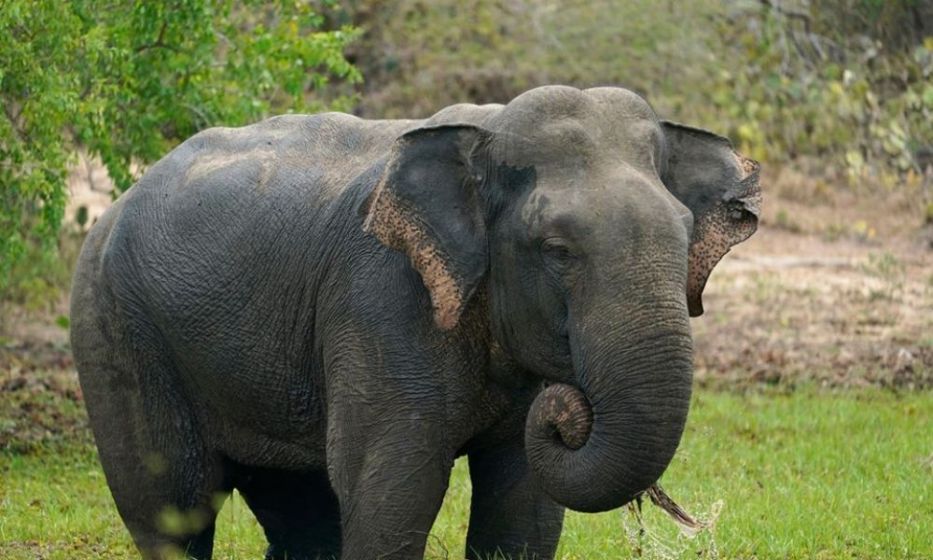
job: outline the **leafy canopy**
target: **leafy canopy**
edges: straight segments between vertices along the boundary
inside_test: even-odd
[[[344,56],[344,50],[357,34],[351,27],[321,32],[322,18],[307,2],[279,1],[188,0],[119,2],[103,0],[0,0],[0,147],[0,289],[8,282],[10,268],[36,239],[48,248],[55,242],[66,200],[66,169],[80,147],[101,158],[120,191],[133,184],[131,165],[152,162],[181,140],[210,125],[241,125],[274,111],[315,111],[326,107],[347,108],[352,100],[346,97],[326,98],[313,95],[330,81],[358,82],[361,76]]]

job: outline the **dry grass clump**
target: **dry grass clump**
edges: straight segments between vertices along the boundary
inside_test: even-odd
[[[672,560],[685,557],[691,548],[699,558],[719,558],[715,537],[715,526],[724,503],[721,499],[713,503],[703,518],[694,517],[669,497],[660,485],[654,484],[627,506],[627,510],[635,520],[635,526],[631,526],[623,517],[623,527],[631,548],[638,558],[656,558],[664,560]],[[672,536],[653,530],[646,525],[642,510],[642,505],[644,496],[668,515],[680,531]]]

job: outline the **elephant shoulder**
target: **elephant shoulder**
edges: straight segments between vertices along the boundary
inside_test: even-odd
[[[248,126],[233,128],[216,127],[200,132],[178,147],[174,156],[179,171],[184,171],[186,183],[195,182],[206,174],[230,167],[239,168],[241,177],[244,169],[258,174],[256,180],[263,184],[280,174],[285,181],[293,180],[296,173],[311,174],[320,180],[332,176],[338,180],[357,174],[379,157],[387,152],[395,138],[415,125],[416,121],[378,121],[361,119],[348,114],[331,112],[313,115],[284,115],[270,118]]]

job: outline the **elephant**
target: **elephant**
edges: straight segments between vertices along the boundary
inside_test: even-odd
[[[71,300],[71,345],[102,467],[119,513],[144,558],[160,558],[172,550],[200,560],[212,556],[215,519],[224,497],[237,489],[266,533],[268,559],[422,558],[456,458],[467,455],[472,493],[465,557],[554,558],[566,508],[589,513],[617,508],[639,496],[663,474],[679,445],[689,409],[693,373],[690,317],[703,313],[701,294],[714,264],[757,229],[760,164],[737,153],[726,137],[660,119],[645,99],[619,86],[582,89],[555,85],[531,89],[503,105],[456,104],[421,120],[367,120],[345,114],[285,115],[240,128],[211,128],[196,134],[149,168],[88,232],[74,276]]]

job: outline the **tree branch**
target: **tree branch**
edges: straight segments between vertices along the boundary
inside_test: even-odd
[[[176,52],[178,49],[173,46],[164,43],[164,38],[167,27],[167,21],[163,22],[157,38],[155,42],[142,45],[136,48],[135,53],[141,53],[147,50],[158,48],[164,48]]]

